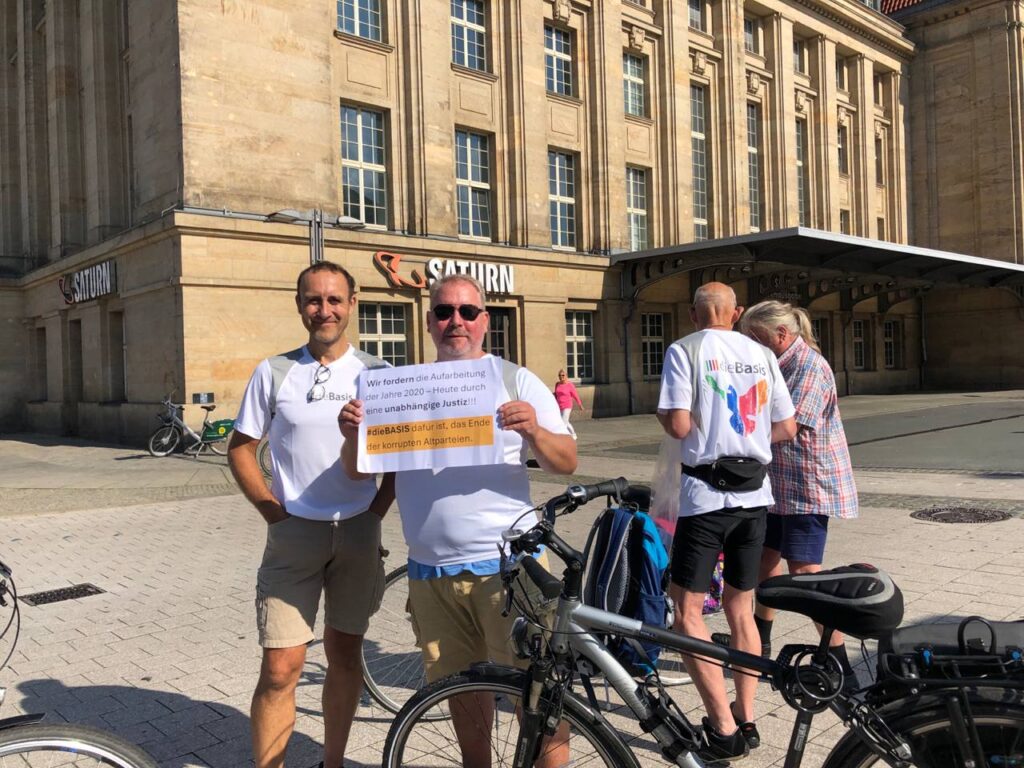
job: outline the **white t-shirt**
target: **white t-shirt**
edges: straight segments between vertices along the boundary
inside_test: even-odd
[[[268,359],[258,365],[245,390],[234,428],[249,437],[260,438],[269,430],[273,471],[272,492],[284,505],[289,514],[307,519],[339,521],[353,517],[367,510],[376,493],[375,479],[349,480],[340,462],[340,452],[343,441],[337,422],[339,411],[356,394],[356,378],[366,367],[351,344],[344,355],[327,366],[331,376],[323,383],[326,395],[320,400],[308,401],[307,396],[313,387],[319,364],[304,346],[302,358],[293,365],[282,382],[276,398],[276,413],[271,420],[269,401],[272,384],[272,372]]]
[[[526,463],[528,444],[517,432],[501,430],[505,463],[498,465],[448,468],[439,470],[411,470],[396,473],[396,494],[410,559],[428,566],[446,566],[497,558],[502,533],[513,525],[523,512],[532,508]],[[535,374],[521,367],[516,374],[517,397],[534,405],[538,424],[553,433],[568,435],[551,391]],[[497,405],[510,401],[509,393],[503,393]],[[531,527],[536,519],[530,518],[524,524]]]
[[[795,410],[774,354],[738,332],[708,329],[697,333],[701,336],[697,363],[701,375],[696,412],[690,432],[682,441],[682,463],[691,466],[707,464],[726,456],[754,458],[767,465],[771,460],[771,424],[794,416]],[[701,480],[682,475],[680,494],[680,516],[695,515],[730,507],[751,508],[773,504],[770,482],[767,476],[760,490],[745,492],[720,492]],[[671,345],[665,355],[658,410],[685,410],[693,412],[693,364],[679,340]]]

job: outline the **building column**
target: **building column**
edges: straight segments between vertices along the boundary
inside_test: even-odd
[[[715,237],[725,237],[745,234],[750,231],[746,114],[746,72],[743,28],[744,14],[743,0],[723,0],[715,29],[722,30],[715,38],[722,41],[722,62],[718,72],[718,112],[717,121],[720,150],[720,165],[719,182],[716,187],[720,193],[720,199],[716,209],[721,215],[714,228]]]
[[[839,214],[839,198],[837,192],[840,182],[838,163],[837,138],[838,122],[837,86],[835,81],[836,51],[835,43],[820,35],[816,40],[815,75],[819,88],[817,119],[814,125],[814,154],[819,172],[815,174],[816,190],[819,206],[819,227],[829,231],[838,230]]]
[[[857,106],[856,121],[856,141],[851,136],[851,143],[855,143],[859,149],[852,159],[856,164],[856,172],[853,176],[854,184],[851,197],[856,203],[855,210],[851,212],[851,221],[852,233],[864,237],[870,237],[874,231],[874,215],[876,202],[874,109],[873,88],[873,65],[870,59],[862,54],[855,57],[854,64],[856,83],[852,95]]]
[[[796,142],[795,82],[792,63],[793,35],[793,23],[777,13],[772,15],[769,27],[774,53],[774,83],[770,100],[765,100],[766,106],[771,105],[771,121],[766,109],[766,126],[774,123],[776,129],[766,132],[766,136],[771,142],[770,163],[766,164],[766,178],[777,180],[773,185],[771,222],[777,229],[798,225],[796,164],[789,159],[796,157]]]

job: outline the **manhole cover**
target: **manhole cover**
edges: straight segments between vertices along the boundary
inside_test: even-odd
[[[29,605],[36,606],[80,598],[98,594],[103,594],[104,590],[87,583],[26,595],[19,595],[19,601]]]
[[[948,523],[985,523],[1002,521],[1010,518],[1009,513],[998,510],[975,508],[953,507],[920,510],[912,513],[911,518],[935,522]]]

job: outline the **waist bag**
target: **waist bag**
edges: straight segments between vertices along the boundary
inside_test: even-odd
[[[683,474],[703,481],[718,491],[727,491],[742,492],[760,490],[767,473],[767,466],[752,458],[738,457],[722,457],[711,463],[692,467],[685,464],[681,464]]]
[[[600,514],[591,530],[586,549],[589,568],[584,587],[584,601],[587,605],[641,621],[663,629],[671,623],[670,602],[665,592],[669,558],[653,520],[646,513],[626,507],[609,507]],[[647,670],[657,660],[661,647],[653,642],[635,641],[610,635],[605,638],[607,646],[620,663],[629,670]]]

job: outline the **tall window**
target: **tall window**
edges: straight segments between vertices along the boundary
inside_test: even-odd
[[[643,57],[630,54],[623,54],[623,70],[624,110],[627,115],[646,116],[645,94],[646,90],[645,61]]]
[[[812,319],[812,327],[815,338],[821,350],[822,354],[832,365],[831,325],[828,317],[817,317]]]
[[[486,238],[491,237],[490,204],[489,157],[488,136],[459,130],[456,134],[456,202],[459,234],[463,236]]]
[[[886,320],[883,325],[883,347],[884,365],[886,369],[898,369],[904,367],[903,358],[902,321],[896,320]]]
[[[545,78],[547,92],[567,96],[573,96],[573,77],[572,36],[570,32],[547,25],[544,28],[545,52]]]
[[[364,351],[394,365],[405,365],[409,362],[407,355],[407,328],[405,307],[401,304],[385,303],[374,303],[362,301],[358,303],[359,347]]]
[[[875,163],[876,185],[880,186],[884,186],[886,182],[885,171],[884,140],[880,137],[876,137],[874,141]]]
[[[666,315],[659,313],[643,313],[641,319],[642,374],[646,379],[661,376],[665,351],[665,339]]]
[[[709,218],[709,201],[708,144],[706,127],[707,88],[699,85],[690,85],[691,103],[691,138],[694,241],[706,240],[710,237]]]
[[[384,117],[382,113],[343,105],[341,109],[343,214],[359,219],[368,225],[387,226],[386,160],[384,126]]]
[[[859,370],[865,370],[867,367],[867,353],[868,349],[867,328],[867,323],[862,320],[854,320],[851,324],[852,339],[853,365],[854,369]]]
[[[808,153],[807,140],[807,124],[805,120],[797,119],[796,124],[796,170],[797,192],[798,222],[799,226],[810,226],[810,197],[809,178],[807,160]]]
[[[882,217],[876,217],[876,228],[877,232],[876,235],[877,239],[881,240],[885,240],[886,236],[886,231],[885,219]]]
[[[593,321],[594,313],[586,311],[566,311],[566,372],[568,378],[583,381],[592,381],[594,377],[594,344]]]
[[[748,182],[749,188],[749,216],[750,228],[752,232],[760,231],[762,224],[762,170],[760,154],[760,132],[761,125],[760,105],[747,102],[747,109]]]
[[[843,234],[851,234],[851,212],[847,209],[841,209],[839,213],[840,231]]]
[[[483,0],[451,0],[452,60],[454,64],[485,72],[487,67],[486,56],[486,20]]]
[[[689,27],[698,31],[707,32],[706,26],[704,4],[704,0],[688,0],[689,23]]]
[[[515,338],[514,310],[510,308],[495,307],[488,309],[489,327],[484,347],[485,351],[495,356],[513,362],[517,361]]]
[[[626,167],[626,192],[627,226],[630,242],[630,251],[644,250],[648,245],[648,219],[647,178],[646,171],[640,168]]]
[[[744,16],[744,47],[747,52],[756,54],[760,54],[760,21],[757,17]]]
[[[548,150],[549,181],[549,214],[552,245],[557,247],[574,248],[576,243],[575,157],[571,154]]]
[[[337,28],[341,31],[374,41],[381,41],[382,35],[380,0],[337,0]]]
[[[884,104],[885,82],[883,76],[879,74],[875,74],[873,77],[873,100],[875,105],[881,106]]]
[[[849,131],[848,127],[844,125],[839,125],[837,133],[837,146],[838,168],[840,173],[844,175],[849,175]]]
[[[836,64],[836,85],[839,91],[848,91],[848,69],[846,60],[842,59],[837,59]]]
[[[793,68],[795,72],[802,74],[807,74],[807,52],[805,40],[794,39],[793,44]]]

